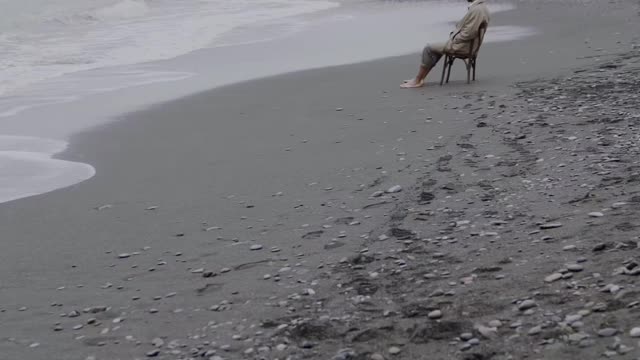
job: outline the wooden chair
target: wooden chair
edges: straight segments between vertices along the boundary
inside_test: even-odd
[[[452,65],[456,59],[460,59],[465,63],[467,70],[467,84],[471,84],[471,73],[473,70],[473,81],[476,81],[476,72],[477,56],[487,30],[488,24],[484,22],[480,25],[478,32],[478,36],[470,42],[470,49],[468,54],[445,54],[445,58],[440,85],[442,86],[445,81],[445,73],[446,75],[446,83],[449,83]]]

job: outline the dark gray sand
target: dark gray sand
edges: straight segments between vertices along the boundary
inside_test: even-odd
[[[3,249],[0,253],[0,359],[296,359],[600,359],[637,359],[640,354],[640,293],[637,285],[640,196],[639,124],[640,50],[637,1],[523,1],[518,10],[494,16],[494,24],[536,25],[543,31],[537,36],[517,42],[485,45],[479,60],[479,83],[466,86],[461,65],[454,69],[454,82],[445,87],[431,86],[414,92],[397,87],[416,70],[417,55],[298,73],[218,89],[127,116],[125,120],[78,136],[65,157],[93,164],[99,173],[90,181],[49,194],[0,205]]]

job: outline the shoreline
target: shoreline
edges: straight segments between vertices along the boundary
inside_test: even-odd
[[[513,234],[524,234],[507,215],[523,220],[502,199],[519,193],[516,204],[531,204],[525,226],[558,221],[536,196],[515,185],[521,177],[538,185],[537,177],[556,170],[555,164],[535,170],[530,147],[542,147],[545,160],[557,155],[569,159],[548,136],[543,125],[520,129],[519,114],[541,112],[554,80],[542,80],[524,100],[512,82],[540,77],[552,78],[594,61],[574,58],[604,53],[588,48],[629,49],[633,40],[609,30],[636,29],[633,23],[619,24],[628,8],[625,1],[588,7],[595,14],[605,6],[611,13],[592,24],[591,43],[562,51],[565,41],[579,38],[560,31],[582,27],[579,16],[547,28],[547,32],[518,43],[487,44],[479,58],[479,83],[465,86],[461,66],[454,68],[454,82],[442,88],[435,86],[412,92],[396,87],[416,67],[417,56],[406,56],[360,64],[306,71],[224,87],[127,115],[131,118],[76,136],[64,159],[90,162],[101,170],[92,180],[46,195],[0,206],[1,221],[12,241],[0,258],[3,330],[0,353],[36,360],[58,354],[79,358],[105,359],[131,357],[236,359],[241,358],[370,358],[376,352],[387,358],[415,358],[426,351],[438,358],[505,358],[532,353],[546,337],[504,345],[504,353],[495,350],[509,334],[494,339],[493,331],[460,322],[461,316],[480,322],[516,320],[505,298],[520,306],[530,290],[546,286],[538,277],[567,260],[554,242],[543,245],[549,260],[535,258],[541,250],[518,244]],[[557,4],[543,10],[528,4],[508,21],[544,16],[553,25],[564,5]],[[543,310],[554,309],[553,296],[532,295],[538,309],[522,323],[527,332],[542,322]],[[458,338],[465,330],[480,338],[480,346],[469,352]],[[374,192],[387,189],[401,184],[403,191],[372,198]],[[543,348],[549,359],[568,357],[551,346]],[[445,301],[423,301],[441,287]],[[520,132],[542,143],[518,144]],[[626,334],[629,325],[618,317],[615,329]],[[573,195],[556,187],[545,190],[559,197]],[[504,291],[494,302],[474,300]],[[583,266],[607,267],[606,257]],[[483,216],[491,209],[487,222],[498,229],[483,229]],[[563,218],[564,229],[583,229]],[[506,61],[505,55],[518,53],[520,62]],[[507,178],[493,182],[472,181],[475,172],[484,180]],[[584,359],[590,350],[588,346],[574,353]],[[515,261],[494,265],[502,258],[516,256]],[[596,336],[593,345],[600,349],[607,345]],[[506,274],[505,283],[488,280]],[[566,124],[552,124],[559,135]],[[401,350],[396,356],[388,353],[393,346]],[[589,333],[595,324],[585,317]],[[498,265],[501,270],[480,271]],[[570,301],[571,312],[580,309]]]

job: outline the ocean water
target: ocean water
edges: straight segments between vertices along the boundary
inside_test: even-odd
[[[321,0],[0,0],[0,96],[10,96],[20,92],[25,86],[65,74],[92,69],[172,58],[213,44],[219,36],[236,28],[335,7],[338,3]]]
[[[415,52],[427,42],[446,38],[452,23],[463,15],[468,4],[461,1],[326,0],[0,0],[0,165],[0,203],[44,193],[89,179],[97,172],[91,165],[56,159],[55,155],[66,149],[68,138],[76,133],[111,120],[122,113],[222,85],[299,70],[352,63]],[[490,28],[488,41],[507,41],[531,34],[533,30],[512,26]],[[514,8],[506,2],[491,5],[495,13]]]

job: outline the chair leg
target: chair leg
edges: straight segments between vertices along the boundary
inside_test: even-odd
[[[440,84],[441,87],[444,83],[445,75],[447,68],[448,61],[448,57],[449,56],[445,57],[443,67],[441,79]]]
[[[471,82],[471,62],[469,61],[464,65],[466,65],[467,73],[467,84],[470,84]]]
[[[476,72],[477,62],[475,58],[473,61],[473,81],[476,81]]]
[[[448,70],[447,74],[446,83],[449,83],[451,72],[452,66],[455,59],[454,57],[451,57],[449,62],[448,63]]]

